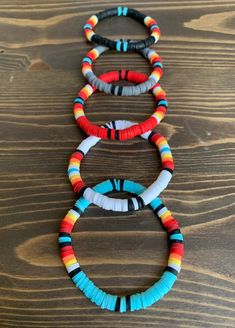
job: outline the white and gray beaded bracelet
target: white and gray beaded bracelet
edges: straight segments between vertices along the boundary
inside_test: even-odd
[[[80,173],[80,165],[82,160],[89,150],[98,143],[101,139],[97,137],[90,136],[83,140],[72,155],[70,159],[68,170],[68,175],[73,187],[74,191],[91,203],[92,203],[104,209],[109,210],[123,212],[138,210],[149,204],[156,197],[166,188],[172,177],[174,168],[174,164],[172,154],[169,146],[165,138],[161,134],[149,131],[141,135],[142,139],[149,140],[152,144],[156,145],[159,150],[161,159],[162,169],[157,179],[142,193],[136,197],[134,197],[127,199],[121,199],[111,198],[105,195],[102,195],[86,185],[82,179]],[[124,129],[137,123],[134,122],[118,120],[107,123],[105,126],[109,128]]]
[[[137,85],[129,86],[118,86],[111,83],[107,83],[98,78],[94,73],[92,67],[95,60],[103,53],[110,48],[103,46],[98,46],[87,53],[86,57],[82,60],[82,72],[84,76],[90,84],[99,90],[104,92],[110,94],[121,96],[135,96],[144,93],[148,92],[160,79],[163,73],[163,67],[162,62],[160,57],[153,49],[147,48],[138,51],[146,58],[148,58],[153,67],[153,71],[147,80]]]

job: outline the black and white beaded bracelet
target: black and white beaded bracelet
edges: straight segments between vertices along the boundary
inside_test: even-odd
[[[162,169],[157,179],[141,194],[139,196],[127,199],[118,199],[109,197],[98,193],[85,184],[80,174],[80,164],[87,152],[101,140],[98,137],[90,136],[83,140],[72,155],[70,159],[68,170],[68,174],[74,190],[76,192],[81,196],[82,196],[88,201],[104,209],[121,212],[131,211],[140,209],[147,205],[165,189],[172,178],[174,166],[172,154],[169,146],[165,138],[160,134],[149,131],[141,135],[142,139],[148,140],[157,147],[160,153]],[[104,125],[109,128],[123,129],[131,126],[137,123],[126,121],[114,121]]]

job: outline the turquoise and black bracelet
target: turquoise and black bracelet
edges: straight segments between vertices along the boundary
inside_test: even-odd
[[[181,268],[181,260],[184,252],[183,237],[179,228],[178,222],[174,219],[169,210],[167,209],[159,198],[154,199],[150,204],[155,214],[160,219],[165,230],[167,230],[170,249],[167,267],[159,280],[146,290],[135,294],[122,296],[114,295],[107,293],[98,287],[89,279],[81,268],[75,256],[72,243],[71,233],[76,222],[90,204],[90,203],[81,196],[76,202],[74,207],[69,211],[60,224],[59,237],[60,255],[68,273],[74,284],[83,292],[85,296],[98,306],[111,311],[122,312],[141,310],[150,306],[161,299],[164,295],[170,291],[176,280]],[[141,194],[146,189],[141,184],[133,182],[129,180],[123,180],[109,179],[95,186],[94,190],[102,194],[114,191],[123,191],[133,193],[137,195]]]

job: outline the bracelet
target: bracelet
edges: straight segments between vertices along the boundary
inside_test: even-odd
[[[92,86],[96,87],[97,89],[106,93],[121,96],[136,96],[142,94],[140,93],[145,93],[151,89],[159,80],[162,77],[163,71],[162,69],[163,67],[160,56],[152,49],[148,48],[139,51],[144,57],[149,59],[150,62],[153,67],[153,71],[147,80],[135,86],[116,86],[110,83],[107,83],[96,76],[93,71],[93,62],[103,53],[110,49],[103,46],[98,46],[87,53],[86,57],[82,60],[82,72],[84,76]]]
[[[139,50],[150,46],[155,43],[157,43],[160,37],[160,31],[159,27],[157,23],[154,19],[149,16],[147,16],[140,12],[134,9],[126,7],[118,7],[114,8],[110,8],[91,16],[87,21],[84,27],[85,36],[88,41],[105,46],[113,50],[122,51],[124,52],[132,50]],[[94,32],[94,29],[98,22],[113,16],[127,16],[132,18],[139,22],[144,24],[148,28],[151,33],[151,35],[144,40],[140,41],[128,40],[122,40],[114,41],[99,35]]]
[[[162,192],[166,188],[172,177],[174,168],[174,164],[172,154],[169,146],[165,138],[161,134],[149,131],[141,135],[142,139],[149,140],[152,144],[156,145],[159,150],[162,164],[162,170],[156,180],[141,194],[136,197],[128,199],[120,199],[112,198],[99,194],[94,190],[86,186],[80,175],[80,165],[82,160],[89,150],[92,147],[98,143],[101,139],[93,136],[90,136],[83,140],[77,148],[75,153],[71,156],[68,168],[68,175],[74,191],[91,203],[92,203],[104,209],[108,210],[125,212],[128,211],[139,210],[148,204]],[[106,124],[107,127],[115,127],[119,129],[125,128],[131,126],[136,123],[128,121],[114,121]]]
[[[154,113],[147,119],[145,121],[122,130],[118,130],[115,128],[110,129],[105,127],[100,127],[91,123],[85,115],[84,110],[85,102],[95,91],[97,89],[88,84],[84,87],[80,91],[74,101],[73,112],[78,125],[86,134],[91,135],[98,137],[102,139],[108,139],[127,140],[151,130],[157,126],[161,121],[164,117],[167,110],[168,104],[165,92],[158,83],[151,89],[151,91],[155,97],[155,106]],[[147,76],[145,74],[133,71],[125,70],[117,71],[108,72],[99,76],[99,79],[106,81],[111,81],[128,80],[126,81],[141,83],[147,80]]]
[[[159,198],[155,198],[150,204],[154,212],[161,222],[168,234],[170,250],[167,267],[159,280],[146,290],[135,294],[124,296],[118,296],[107,293],[98,287],[89,279],[81,268],[75,256],[72,244],[71,233],[77,220],[90,204],[82,197],[76,201],[74,208],[69,211],[60,224],[59,237],[60,254],[67,271],[75,286],[81,290],[87,298],[100,307],[112,311],[121,312],[134,311],[149,307],[161,299],[164,295],[170,291],[176,280],[181,268],[181,261],[184,251],[183,238],[178,223],[171,213],[163,204]],[[96,192],[104,194],[113,191],[125,191],[138,195],[142,193],[146,190],[142,185],[128,180],[123,180],[109,179],[95,186],[94,189]]]

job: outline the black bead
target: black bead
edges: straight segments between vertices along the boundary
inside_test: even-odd
[[[111,90],[111,94],[115,95],[115,90],[116,86],[112,85]]]
[[[73,210],[79,214],[79,215],[83,215],[81,214],[83,213],[80,208],[75,205],[73,206]]]
[[[180,234],[181,233],[180,229],[174,229],[176,230],[173,230],[167,234],[170,236],[176,234]]]
[[[59,243],[59,247],[62,248],[66,246],[71,246],[71,242],[61,242],[63,243]]]
[[[69,276],[72,278],[81,271],[80,267],[79,267],[75,269],[69,273]]]
[[[168,271],[172,273],[176,276],[178,275],[178,271],[171,267],[167,266],[166,269],[166,271]]]
[[[59,235],[59,237],[65,237],[63,236],[70,237],[71,237],[71,234],[66,232],[60,232]]]
[[[130,295],[129,295],[127,296],[126,297],[126,311],[130,311]]]
[[[81,153],[83,156],[84,158],[84,152],[81,150],[77,149],[76,152]]]
[[[169,168],[165,168],[163,169],[169,172],[173,175],[173,170]]]
[[[125,78],[123,79],[128,80],[128,76],[129,70],[126,70],[125,74]]]
[[[155,133],[156,132],[151,132],[148,137],[148,141],[152,143],[151,139],[152,137]]]
[[[175,243],[179,243],[183,244],[184,242],[181,240],[176,239],[174,240],[169,240],[170,245],[171,244]]]
[[[160,205],[155,209],[153,211],[157,216],[158,214],[157,213],[163,208],[166,206],[163,204],[162,204]]]
[[[120,86],[118,88],[118,93],[116,93],[120,96],[122,96],[122,92],[123,88],[124,87]]]
[[[163,100],[165,101],[165,99],[157,99],[159,100],[155,103],[156,107],[160,106],[164,106],[167,110],[167,105],[163,103],[164,104],[159,105],[159,102]]]
[[[139,209],[141,209],[145,206],[144,201],[140,196],[137,196],[136,199],[137,200]]]
[[[115,140],[119,140],[119,130],[115,130]]]
[[[132,199],[128,199],[128,211],[134,211],[135,210],[133,200]]]
[[[112,185],[113,189],[114,192],[116,189],[115,185],[114,180],[112,177],[111,179],[109,179]]]
[[[108,128],[107,132],[107,136],[110,140],[111,136],[111,129]]]
[[[116,125],[115,121],[110,122],[112,123],[114,129],[116,129]]]
[[[124,181],[123,179],[118,180],[120,181],[120,191],[123,191]]]
[[[120,304],[121,298],[119,297],[118,296],[116,301],[115,308],[115,312],[119,312],[120,308]]]
[[[82,187],[82,189],[77,193],[78,197],[84,196],[83,195],[85,191],[85,190],[89,187],[86,186]]]

